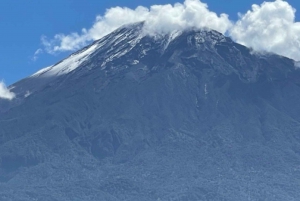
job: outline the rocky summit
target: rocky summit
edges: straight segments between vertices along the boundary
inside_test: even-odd
[[[120,28],[56,64],[48,67],[10,86],[10,90],[16,94],[16,98],[10,101],[0,99],[0,201],[7,201],[166,201],[295,201],[300,199],[300,72],[296,67],[293,60],[278,55],[258,53],[237,43],[215,31],[204,28],[200,30],[194,29],[163,35],[146,35],[143,31],[143,23],[137,23]]]

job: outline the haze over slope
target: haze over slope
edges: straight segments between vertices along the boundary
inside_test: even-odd
[[[17,97],[11,101],[0,99],[0,200],[96,200],[228,200],[232,201],[251,200],[268,200],[272,201],[297,200],[300,196],[299,188],[300,180],[300,108],[298,102],[300,95],[300,73],[294,66],[294,61],[283,56],[251,54],[250,50],[215,31],[208,29],[190,29],[186,31],[153,37],[143,34],[144,23],[139,23],[129,26],[124,26],[60,62],[41,71],[11,86],[11,90]]]

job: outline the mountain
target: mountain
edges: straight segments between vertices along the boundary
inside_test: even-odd
[[[256,53],[213,30],[205,29],[198,30],[192,29],[165,35],[150,36],[143,34],[143,22],[121,27],[110,34],[68,57],[64,60],[14,84],[9,87],[17,96],[13,101],[0,100],[0,200],[25,201],[33,200],[54,201],[96,201],[100,200],[115,201],[120,200],[153,201],[209,200],[226,201],[262,200],[267,201],[298,200],[300,196],[300,104],[300,73],[293,60],[277,55]]]

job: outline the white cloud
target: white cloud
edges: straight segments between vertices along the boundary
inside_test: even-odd
[[[15,98],[15,94],[14,93],[9,91],[9,88],[8,90],[4,82],[2,81],[0,81],[0,100],[1,98],[4,99],[13,100],[11,99]]]
[[[204,3],[198,0],[185,0],[184,4],[176,3],[174,6],[170,5],[156,5],[151,7],[147,17],[145,21],[145,31],[150,34],[155,33],[169,33],[175,30],[183,30],[190,27],[197,27],[195,28],[208,27],[217,30],[222,33],[225,33],[227,29],[232,25],[228,18],[227,14],[222,14],[219,16],[215,13],[208,10],[208,6]]]
[[[36,61],[37,60],[39,55],[43,53],[43,50],[40,48],[36,50],[32,58],[32,61]]]
[[[104,15],[105,16],[97,16],[93,26],[89,29],[82,29],[81,33],[72,33],[67,35],[63,34],[56,34],[53,39],[47,39],[44,35],[41,39],[46,52],[53,54],[57,52],[77,50],[90,42],[101,38],[124,24],[145,21],[144,29],[148,34],[159,33],[167,33],[173,31],[174,29],[181,30],[185,29],[189,27],[194,27],[198,28],[203,27],[208,27],[219,31],[223,33],[232,25],[226,14],[222,14],[219,16],[215,13],[208,10],[208,6],[199,0],[185,0],[185,3],[177,3],[173,5],[168,4],[166,5],[154,5],[149,8],[140,6],[135,9],[116,7],[108,9]]]
[[[285,56],[292,58],[295,60],[300,60],[300,23],[295,21],[295,14],[296,10],[290,5],[285,1],[281,0],[277,0],[273,2],[265,2],[260,5],[253,5],[251,10],[250,10],[245,14],[240,16],[240,18],[235,24],[230,31],[230,36],[236,41],[247,46],[252,48],[257,51],[264,51],[273,52]]]
[[[287,2],[283,0],[276,0],[272,2],[265,2],[260,5],[253,5],[252,9],[243,14],[239,14],[239,19],[236,23],[230,21],[227,14],[223,14],[219,15],[209,10],[207,5],[199,0],[185,0],[184,3],[180,3],[163,5],[154,5],[149,8],[140,6],[135,9],[116,7],[108,9],[103,16],[97,16],[95,21],[92,27],[88,29],[83,28],[80,33],[62,34],[57,34],[51,40],[44,36],[41,38],[45,51],[52,54],[65,51],[73,51],[81,48],[94,40],[99,39],[121,26],[125,24],[143,21],[145,21],[144,30],[147,34],[153,34],[157,33],[161,34],[168,33],[175,30],[183,30],[190,27],[197,27],[195,28],[207,27],[229,35],[237,42],[253,48],[255,51],[272,52],[289,57],[296,60],[300,60],[300,23],[295,21],[295,14],[296,10]]]

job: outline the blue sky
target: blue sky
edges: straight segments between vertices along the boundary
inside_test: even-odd
[[[3,78],[7,86],[19,80],[32,74],[42,68],[55,63],[70,54],[74,50],[68,51],[61,51],[50,54],[46,52],[40,37],[45,36],[50,40],[57,34],[61,33],[68,34],[75,32],[80,33],[83,27],[89,29],[95,22],[96,15],[104,15],[106,9],[117,6],[126,7],[133,9],[140,5],[148,8],[152,5],[157,4],[162,5],[167,4],[182,3],[185,1],[163,0],[140,1],[136,0],[91,0],[87,1],[77,0],[54,0],[50,1],[30,0],[31,1],[17,0],[12,1],[4,0],[0,2],[0,28],[1,32],[0,37],[0,82]],[[218,14],[225,13],[229,15],[229,19],[234,22],[238,20],[238,12],[245,14],[250,9],[252,4],[256,4],[260,5],[264,1],[252,0],[202,0],[201,2],[208,4],[209,10]],[[295,9],[300,9],[300,0],[289,0],[288,3]],[[247,39],[233,34],[239,40],[247,44]],[[34,54],[39,49],[44,52],[39,54],[34,60]],[[296,14],[296,21],[300,20],[300,12]]]

